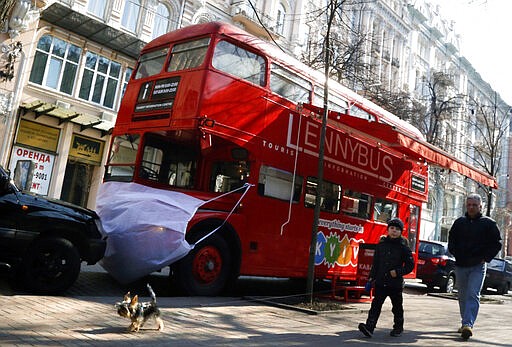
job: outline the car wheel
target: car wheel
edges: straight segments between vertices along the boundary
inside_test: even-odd
[[[220,236],[214,234],[195,246],[186,257],[180,260],[174,268],[174,282],[185,294],[201,296],[215,296],[220,294],[225,288],[232,270],[232,257],[228,246],[225,240]]]
[[[451,273],[448,277],[446,284],[441,288],[443,292],[448,293],[453,293],[453,292],[455,285],[455,277]]]
[[[23,284],[29,291],[41,294],[58,294],[63,292],[69,288],[76,280],[79,274],[80,270],[81,259],[78,251],[70,241],[62,238],[55,238],[43,238],[36,241],[29,249],[23,260],[22,267],[22,280]]]

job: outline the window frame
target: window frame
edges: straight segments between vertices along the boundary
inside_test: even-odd
[[[140,0],[125,0],[124,3],[123,13],[121,18],[121,22],[120,24],[122,28],[136,34],[137,31],[139,19],[141,12],[142,5]],[[135,12],[135,16],[133,15]]]
[[[154,39],[169,32],[170,25],[171,11],[170,7],[162,2],[158,2],[158,3],[154,12],[154,18],[151,35],[152,39]],[[164,14],[159,12],[159,9],[161,9],[164,8],[167,12],[167,16]],[[162,34],[157,28],[163,30]]]
[[[108,3],[108,1],[106,0],[89,0],[87,6],[87,12],[90,14],[99,18],[104,19]]]
[[[117,101],[119,97],[120,87],[122,83],[122,66],[120,63],[92,51],[88,51],[85,56],[82,72],[81,81],[77,97],[82,100],[96,104],[109,109],[115,109]],[[82,92],[85,92],[84,86],[86,73],[92,73],[92,77],[90,81],[90,85],[88,87],[87,97],[82,96]],[[111,81],[115,82],[112,101],[110,106],[105,104],[108,93],[111,89],[109,87]],[[103,82],[101,84],[101,91],[99,97],[99,101],[94,100],[97,90],[99,77],[103,78]],[[88,66],[87,65],[88,56],[95,57],[94,69]],[[108,62],[107,70],[104,72],[100,70],[102,60]],[[115,65],[118,69],[117,76],[111,75],[112,69]]]
[[[44,34],[39,38],[36,49],[29,77],[29,82],[48,88],[67,95],[73,96],[75,91],[77,78],[82,64],[83,50],[78,46],[51,34]],[[53,78],[55,74],[50,72],[54,61],[60,61],[60,65],[55,87],[51,84],[49,84],[49,77]],[[55,53],[56,47],[56,42],[63,43],[66,47],[63,55],[61,56]],[[50,38],[50,43],[47,51],[39,46],[44,38]],[[73,81],[69,89],[69,93],[63,89],[63,84],[61,83],[65,80]],[[65,78],[67,68],[71,66],[75,69],[73,76]],[[70,51],[72,48],[76,49],[75,55],[78,57],[76,61],[69,59]],[[44,70],[42,74],[37,74],[42,65],[44,65]],[[38,65],[38,63],[44,61],[44,64]]]

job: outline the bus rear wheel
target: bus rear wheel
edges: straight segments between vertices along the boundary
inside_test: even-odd
[[[219,236],[214,234],[195,246],[186,257],[179,261],[174,268],[174,283],[186,294],[196,296],[215,296],[221,294],[225,288],[229,278],[232,267],[232,259],[229,248],[225,240]]]

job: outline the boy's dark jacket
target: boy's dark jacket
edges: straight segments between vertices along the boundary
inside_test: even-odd
[[[369,279],[374,280],[376,286],[383,286],[395,288],[402,288],[404,284],[403,276],[411,272],[414,267],[414,260],[406,239],[402,237],[393,239],[388,236],[382,236],[376,247],[374,255],[373,264],[369,275]],[[393,278],[390,273],[391,270],[396,270],[397,276]]]

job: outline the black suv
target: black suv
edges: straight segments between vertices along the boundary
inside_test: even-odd
[[[418,257],[417,278],[421,279],[422,283],[426,284],[429,291],[433,291],[435,287],[439,287],[440,292],[445,292],[452,293],[456,283],[455,268],[455,259],[448,251],[447,243],[434,241],[420,241]]]
[[[94,211],[57,200],[53,200],[22,192],[10,181],[8,172],[0,166],[0,264],[2,268],[10,270],[28,291],[43,294],[59,294],[68,289],[76,280],[80,272],[81,260],[91,265],[96,263],[103,257],[106,246],[106,241],[102,235],[99,217]]]

